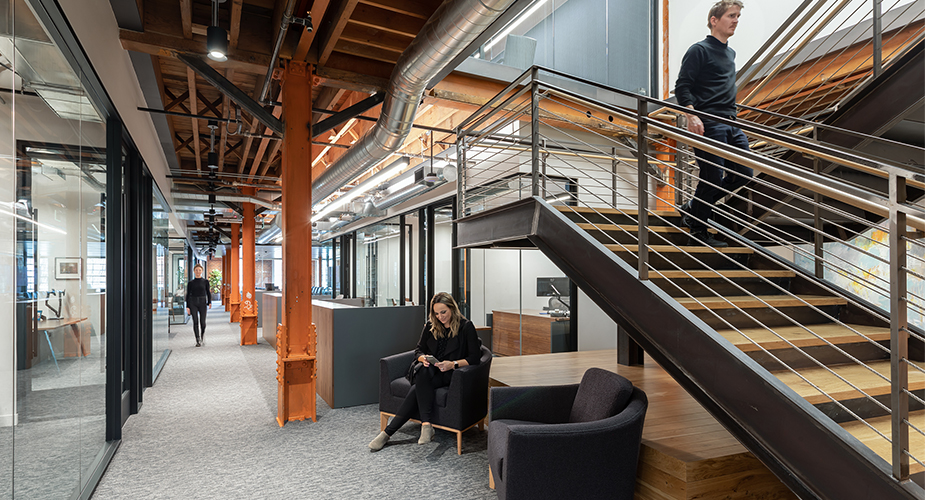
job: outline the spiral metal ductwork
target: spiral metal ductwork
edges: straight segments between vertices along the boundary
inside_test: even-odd
[[[516,0],[451,0],[441,5],[425,25],[410,46],[402,54],[393,71],[382,106],[381,116],[373,128],[313,182],[312,201],[321,201],[352,180],[399,149],[409,133],[427,83],[498,18]]]

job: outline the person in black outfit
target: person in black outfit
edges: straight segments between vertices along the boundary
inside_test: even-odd
[[[735,53],[728,45],[728,39],[734,35],[743,5],[740,0],[722,0],[712,7],[708,16],[708,26],[711,32],[705,39],[691,46],[683,57],[675,91],[679,105],[731,120],[736,119]],[[680,207],[682,212],[682,223],[690,228],[692,245],[704,244],[715,247],[725,247],[729,244],[712,237],[707,230],[706,221],[712,217],[714,204],[720,198],[746,184],[753,174],[752,169],[695,148],[700,180],[692,199]],[[728,144],[733,147],[748,150],[748,141],[741,129],[692,114],[688,114],[688,131]]]
[[[185,300],[187,305],[187,311],[192,317],[193,326],[196,339],[196,347],[200,347],[204,341],[204,335],[206,327],[206,315],[207,309],[211,307],[212,298],[209,283],[207,279],[203,278],[203,267],[198,264],[194,268],[194,272],[195,278],[188,283]]]
[[[410,390],[401,406],[386,428],[370,442],[369,448],[374,451],[380,450],[394,433],[409,420],[416,411],[420,414],[422,425],[419,445],[430,442],[435,432],[430,420],[437,388],[449,386],[454,370],[461,367],[480,364],[481,342],[471,321],[462,316],[453,297],[449,293],[439,292],[431,299],[429,319],[425,325],[415,352],[415,369]],[[427,361],[427,356],[433,356],[438,361],[432,364]]]

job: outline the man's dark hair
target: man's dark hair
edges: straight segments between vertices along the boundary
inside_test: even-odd
[[[740,0],[721,0],[712,6],[709,12],[707,20],[707,25],[708,29],[712,30],[711,18],[715,17],[719,20],[731,7],[736,6],[743,10],[745,4]]]

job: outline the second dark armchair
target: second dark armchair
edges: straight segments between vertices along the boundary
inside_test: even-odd
[[[491,352],[482,345],[479,365],[462,367],[454,371],[449,387],[437,388],[431,420],[434,427],[456,433],[457,437],[457,453],[461,454],[462,433],[476,425],[482,426],[488,410],[488,383],[491,360]],[[385,430],[389,417],[394,416],[412,386],[405,376],[414,357],[414,351],[408,351],[380,359],[380,387],[379,402],[381,430]],[[416,415],[411,418],[417,420],[420,416]]]
[[[499,499],[557,499],[561,498],[632,499],[644,420],[647,408],[647,395],[625,378],[615,373],[591,367],[585,373],[580,384],[536,387],[496,387],[491,390],[489,437],[489,465]]]

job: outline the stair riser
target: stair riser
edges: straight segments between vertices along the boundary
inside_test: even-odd
[[[735,262],[746,264],[749,258],[749,254],[728,254],[720,255],[712,252],[708,253],[689,254],[665,254],[665,257],[649,252],[649,261],[656,269],[665,270],[713,269],[718,270],[741,269]],[[636,254],[630,254],[626,252],[615,252],[617,256],[621,258],[635,269],[637,260]]]
[[[769,278],[770,283],[760,278],[735,278],[732,283],[722,278],[701,279],[697,280],[690,278],[668,280],[660,278],[653,278],[652,282],[674,297],[686,297],[685,291],[692,296],[697,297],[721,295],[726,296],[746,295],[742,288],[755,295],[775,295],[782,294],[781,289],[788,290],[790,278]]]
[[[887,411],[867,398],[858,398],[839,402],[859,417],[863,419],[873,418],[885,416],[889,414]],[[856,420],[850,413],[833,402],[823,403],[817,404],[814,406],[839,424]],[[923,410],[925,406],[909,396],[908,398],[909,412]],[[891,394],[876,395],[873,398],[888,408],[891,407]],[[925,399],[925,391],[921,390],[911,392],[921,399]]]
[[[822,346],[812,346],[801,348],[806,354],[801,353],[795,349],[777,349],[769,351],[786,365],[796,369],[811,368],[819,366],[806,356],[807,354],[827,366],[854,362],[851,359],[831,346],[826,345]],[[868,342],[847,343],[837,346],[849,355],[863,362],[881,361],[889,359],[889,354]],[[781,365],[768,354],[762,351],[754,351],[748,353],[750,357],[770,371],[783,370],[787,368]],[[888,347],[888,342],[879,342],[881,346]]]
[[[638,237],[635,231],[609,230],[605,232],[599,231],[588,231],[595,239],[604,244],[612,244],[617,243],[629,245],[634,245],[638,244]],[[673,232],[669,233],[659,232],[649,232],[649,245],[666,245],[673,244],[679,246],[687,246],[689,243],[689,235],[685,232]]]
[[[721,321],[709,311],[700,310],[692,312],[710,326],[716,329],[727,329],[729,324],[738,329],[762,327],[756,321],[760,321],[763,325],[771,327],[792,325],[793,321],[781,316],[781,312],[801,324],[816,324],[831,321],[821,314],[807,307],[787,307],[780,308],[780,312],[764,308],[744,309],[753,317],[749,317],[735,309],[724,309],[716,312],[726,321]],[[819,310],[826,312],[834,317],[838,317],[839,308],[843,306],[832,305],[818,307]]]

